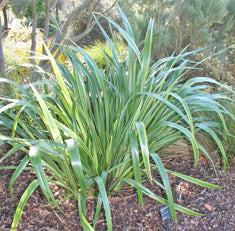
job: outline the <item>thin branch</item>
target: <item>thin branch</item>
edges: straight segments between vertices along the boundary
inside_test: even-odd
[[[0,4],[0,10],[2,10],[8,2],[8,0],[2,0]]]
[[[52,43],[51,43],[49,48],[52,54],[55,54],[57,51],[56,58],[59,54],[59,52],[57,52],[59,45],[54,45],[57,44],[61,44],[61,43],[66,36],[69,28],[73,19],[76,18],[77,18],[84,14],[85,10],[88,9],[95,1],[95,5],[101,1],[99,0],[98,1],[92,0],[85,0],[81,5],[71,12],[69,16],[66,21],[62,27],[62,29],[57,32],[54,37],[52,41],[54,42]],[[94,20],[92,20],[92,17],[91,17],[88,22],[88,24],[85,29],[81,34],[71,40],[73,41],[77,41],[82,39],[83,38],[94,28],[95,24]],[[114,7],[118,0],[115,0],[113,4],[109,8],[102,12],[102,14],[105,14]],[[42,67],[46,65],[47,61],[48,60],[41,60],[39,64]],[[97,16],[98,20],[101,16]]]
[[[75,37],[71,39],[73,42],[76,42],[82,39],[88,34],[89,34],[96,24],[93,20],[93,19],[94,18],[90,17],[89,21],[84,31]]]
[[[62,41],[64,37],[67,34],[69,26],[71,25],[71,21],[76,17],[80,17],[84,12],[94,1],[95,0],[88,0],[84,2],[83,3],[83,4],[78,7],[73,11],[70,14],[67,20],[64,24],[62,30],[59,30],[55,35],[53,40],[55,44],[60,44]],[[57,48],[55,45],[51,50],[51,53],[54,54],[56,52]]]
[[[88,34],[90,33],[96,24],[95,20],[94,22],[93,19],[93,15],[91,15],[89,19],[89,21],[84,31],[75,37],[71,39],[73,42],[77,42],[82,39]],[[100,14],[104,15],[114,7],[118,1],[119,0],[115,0],[113,4],[107,9],[103,12]],[[97,18],[99,20],[101,16],[102,15],[98,15]],[[97,2],[97,3],[98,4],[100,1]]]
[[[59,0],[55,0],[53,4],[50,9],[50,13],[51,12],[55,9],[57,5]]]
[[[91,14],[89,18],[88,22],[85,29],[84,30],[84,31],[75,37],[71,39],[74,42],[76,42],[82,39],[94,28],[95,24],[94,21],[92,24],[93,19],[93,15]],[[94,10],[97,6],[99,2],[100,4],[100,0],[99,0],[95,3],[94,8]]]
[[[114,7],[118,1],[119,0],[115,0],[114,3],[109,7],[111,8],[109,8],[100,14],[103,14],[104,15]]]
[[[76,17],[78,18],[79,17],[84,13],[84,10],[88,8],[94,1],[95,0],[88,0],[84,2],[83,3],[83,4],[78,7],[71,13],[70,14],[62,29],[62,33],[66,35],[69,27],[73,19]]]

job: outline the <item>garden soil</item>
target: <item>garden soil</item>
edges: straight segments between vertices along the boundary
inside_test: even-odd
[[[170,220],[169,231],[205,230],[222,231],[231,231],[235,230],[235,173],[231,169],[223,172],[218,163],[218,176],[217,178],[211,166],[205,159],[201,157],[196,168],[192,159],[178,155],[174,155],[163,159],[164,166],[168,169],[192,176],[223,187],[225,188],[217,190],[207,189],[187,182],[173,176],[169,176],[171,184],[175,202],[200,213],[206,214],[202,217],[195,217],[177,212],[177,216],[178,220],[177,224]],[[109,197],[112,215],[113,227],[113,231],[135,231],[139,230],[144,231],[162,231],[166,230],[167,224],[166,220],[163,221],[160,213],[160,208],[164,206],[156,201],[144,196],[144,207],[139,207],[135,189],[126,186],[115,196]],[[26,204],[17,231],[78,231],[82,230],[78,214],[76,201],[71,199],[64,200],[60,205],[63,213],[59,212],[56,208],[49,206],[42,194],[41,190],[37,189],[31,196]],[[0,231],[10,230],[11,224],[13,220],[13,216],[21,196],[27,186],[36,177],[32,171],[26,171],[22,173],[14,184],[13,191],[13,198],[10,197],[9,182],[14,170],[0,170]],[[5,160],[0,166],[13,165],[18,164],[25,154],[20,151]],[[91,224],[95,213],[96,204],[96,200],[92,198],[88,198],[87,207],[87,218]],[[99,217],[96,227],[96,231],[103,231],[107,230],[104,213],[103,210]],[[153,192],[160,196],[165,197],[164,192],[155,184],[152,185],[146,182],[145,185]],[[51,185],[51,188],[57,200],[62,200],[64,191],[56,186]],[[9,147],[4,145],[1,149],[0,159],[6,153]],[[158,172],[153,172],[154,179],[160,179]]]

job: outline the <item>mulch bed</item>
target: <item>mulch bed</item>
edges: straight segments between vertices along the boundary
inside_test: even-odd
[[[174,231],[178,230],[182,231],[191,230],[213,230],[217,231],[228,230],[235,230],[235,174],[231,170],[224,173],[222,170],[218,170],[218,179],[210,165],[205,159],[201,158],[197,168],[193,167],[193,160],[176,155],[165,158],[163,162],[166,168],[204,180],[225,187],[222,189],[216,190],[208,189],[186,182],[173,176],[169,176],[174,196],[175,202],[201,213],[206,214],[206,217],[195,217],[177,212],[178,224],[170,222],[169,230]],[[162,221],[160,213],[160,209],[163,205],[149,198],[144,197],[144,209],[139,206],[135,190],[126,186],[114,197],[110,197],[111,208],[113,223],[113,230],[118,231],[123,230],[130,231],[143,230],[161,231],[166,230],[166,221]],[[24,209],[20,223],[17,230],[20,231],[64,231],[62,230],[77,231],[82,230],[79,220],[76,201],[68,199],[60,203],[63,214],[56,209],[49,206],[42,194],[41,190],[37,189],[29,199]],[[27,186],[35,177],[34,173],[30,171],[24,171],[15,183],[13,188],[13,198],[10,199],[9,182],[14,170],[0,170],[0,231],[10,230],[11,225],[14,213],[20,198]],[[18,152],[5,160],[0,166],[12,165],[18,162],[24,155],[24,153]],[[87,218],[91,222],[95,214],[96,200],[91,198],[87,204]],[[96,231],[107,230],[103,211],[102,212],[97,223]],[[165,197],[159,186],[146,183],[150,190],[160,196]],[[63,197],[57,192],[62,190],[57,187],[52,186],[52,190],[57,200]],[[6,152],[9,147],[5,146],[1,148],[0,159]],[[152,174],[159,179],[157,172]]]

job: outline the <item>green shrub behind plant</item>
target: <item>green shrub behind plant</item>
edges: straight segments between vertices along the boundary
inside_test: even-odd
[[[226,123],[229,129],[229,133],[227,137],[220,131],[220,133],[219,138],[221,139],[226,151],[228,158],[230,167],[233,168],[235,165],[235,121],[233,120],[228,116],[225,117]],[[232,102],[226,105],[233,117],[235,117],[235,105],[234,101]],[[234,96],[233,95],[233,100],[234,100]],[[218,116],[217,119],[218,121]]]
[[[105,42],[96,41],[95,43],[89,46],[83,48],[87,54],[91,56],[91,57],[95,62],[97,64],[98,68],[106,69],[107,67],[107,62],[105,58],[105,54],[106,55],[112,58],[112,51],[107,41]],[[120,60],[124,60],[126,57],[126,46],[123,41],[119,40],[115,40],[115,42],[113,43],[115,47],[115,51],[120,55],[118,59]]]
[[[77,200],[80,220],[84,230],[94,230],[102,206],[103,206],[107,223],[107,229],[112,231],[112,222],[108,196],[117,193],[125,183],[136,188],[140,204],[143,205],[143,193],[164,204],[169,204],[172,219],[176,221],[176,210],[193,215],[202,215],[174,203],[168,174],[172,174],[193,183],[206,187],[217,188],[221,187],[211,184],[165,169],[158,154],[161,149],[174,143],[183,138],[189,140],[192,146],[196,166],[199,159],[199,149],[212,161],[209,155],[196,139],[196,134],[202,131],[212,136],[221,151],[225,170],[227,159],[223,145],[215,132],[215,128],[219,128],[227,134],[227,128],[224,118],[224,114],[234,118],[218,101],[222,99],[226,102],[227,98],[225,94],[209,94],[204,91],[209,87],[207,83],[221,84],[208,78],[194,78],[184,82],[183,73],[189,69],[190,63],[186,58],[189,53],[168,57],[151,64],[151,51],[153,28],[153,21],[150,19],[143,50],[139,50],[135,42],[131,27],[122,11],[120,10],[123,19],[125,30],[120,27],[112,21],[108,19],[120,32],[127,42],[128,46],[128,57],[123,61],[119,62],[119,54],[115,49],[111,40],[102,29],[112,51],[112,57],[106,53],[105,58],[107,65],[106,70],[99,68],[92,58],[81,47],[67,47],[71,50],[64,49],[74,69],[70,71],[62,64],[57,64],[46,47],[57,81],[43,81],[24,86],[19,85],[12,81],[0,79],[17,87],[19,95],[17,100],[7,99],[1,101],[0,116],[0,123],[4,126],[12,129],[12,135],[8,137],[0,134],[1,143],[9,143],[14,146],[0,161],[6,158],[19,149],[26,152],[25,157],[16,168],[10,182],[10,190],[12,195],[12,187],[15,181],[22,171],[26,170],[30,162],[37,177],[28,187],[23,194],[16,210],[11,230],[16,230],[26,201],[39,185],[44,195],[50,203],[59,207],[49,185],[54,184],[64,188],[69,196]],[[97,207],[92,227],[86,219],[86,203],[88,195],[97,197]],[[166,194],[166,199],[156,195],[142,184],[143,175],[153,184],[162,188]],[[218,114],[220,121],[215,123],[211,118],[203,117],[203,111]],[[157,181],[152,174],[151,169],[157,170],[161,178],[161,182]],[[76,55],[78,51],[83,56],[85,63],[81,62]]]
[[[222,130],[217,128],[217,132],[218,136],[222,143],[225,149],[228,159],[228,166],[232,169],[235,165],[235,121],[229,116],[225,116],[225,121],[228,128],[228,135],[226,136],[225,137],[224,133],[220,131]],[[211,155],[215,158],[219,158],[220,151],[216,143],[212,137],[206,135],[203,137],[206,141],[207,142],[203,141],[207,144],[209,152],[211,152]],[[228,109],[232,116],[235,117],[235,107],[234,96],[231,95],[231,102],[225,102],[221,101],[221,104]],[[212,114],[212,116],[209,112],[205,112],[204,114],[203,112],[203,117],[213,119],[213,121],[217,122],[221,121],[218,115]]]
[[[27,79],[30,73],[30,69],[29,66],[25,65],[22,65],[22,64],[27,62],[27,56],[28,54],[26,50],[23,49],[25,48],[15,46],[12,49],[12,43],[8,43],[10,44],[5,45],[4,50],[4,55],[6,66],[7,71],[9,78],[10,79],[19,83],[20,84],[22,84],[25,80],[25,82],[29,82],[25,79]]]
[[[223,48],[222,40],[227,36],[228,31],[233,30],[234,14],[234,0],[177,0],[146,0],[140,1],[127,0],[119,2],[134,28],[133,27],[134,33],[138,43],[143,42],[148,23],[150,16],[155,21],[154,30],[154,41],[152,53],[153,57],[157,59],[170,55],[174,52],[178,55],[186,46],[190,46],[190,50],[206,47],[208,52],[214,52]]]

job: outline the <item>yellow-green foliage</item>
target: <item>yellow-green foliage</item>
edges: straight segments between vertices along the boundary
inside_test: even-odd
[[[9,40],[14,40],[16,42],[26,42],[24,43],[30,42],[31,39],[32,27],[23,26],[22,24],[18,23],[17,24],[17,25],[10,30],[7,38]]]
[[[30,70],[29,66],[23,65],[29,63],[28,58],[27,60],[28,55],[27,48],[23,43],[14,44],[13,42],[8,41],[8,43],[4,44],[4,55],[6,67],[9,79],[13,80],[21,84],[25,81],[27,81],[28,75],[29,77]]]
[[[66,55],[62,52],[58,58],[57,61],[60,63],[64,63],[68,60],[67,59]],[[41,43],[39,47],[39,48],[36,49],[36,52],[40,54],[44,53],[43,52],[43,44]],[[53,56],[54,58],[55,56],[59,50],[58,48]],[[40,60],[39,59],[35,59],[35,60],[38,65]],[[49,41],[47,45],[48,48],[50,46],[51,42]]]
[[[3,44],[4,55],[7,73],[8,73],[8,78],[17,82],[20,84],[23,84],[29,82],[30,72],[29,62],[29,54],[31,43],[30,39],[31,37],[31,27],[27,27],[22,25],[18,22],[17,24],[17,21],[15,27],[11,28],[7,37],[4,41]],[[40,34],[38,32],[37,37],[38,40],[40,35]]]
[[[104,42],[96,41],[95,43],[91,45],[84,48],[85,51],[91,56],[98,66],[99,68],[106,69],[107,65],[107,59],[105,59],[105,53],[109,55],[108,56],[112,57],[112,51],[108,43],[109,42]],[[120,54],[119,58],[120,60],[124,60],[126,57],[127,56],[125,52],[127,50],[127,46],[125,45],[123,41],[119,40],[121,41],[115,41],[114,45],[115,49],[116,52]]]
[[[29,52],[31,48],[31,37],[32,27],[28,27],[18,24],[16,27],[11,29],[7,37],[4,41],[4,53],[7,71],[9,72],[10,79],[15,80],[22,82],[21,80],[24,76],[24,79],[28,79],[30,72],[30,68],[22,65],[29,64]],[[42,41],[43,41],[41,32],[37,29],[37,35],[36,39],[37,43],[36,53],[35,56],[40,56],[42,53],[43,48]],[[61,53],[58,59],[59,63],[64,63],[67,59],[64,53]],[[39,63],[39,58],[35,60],[38,65]],[[47,45],[50,46],[50,40]],[[59,51],[57,49],[56,53]]]

